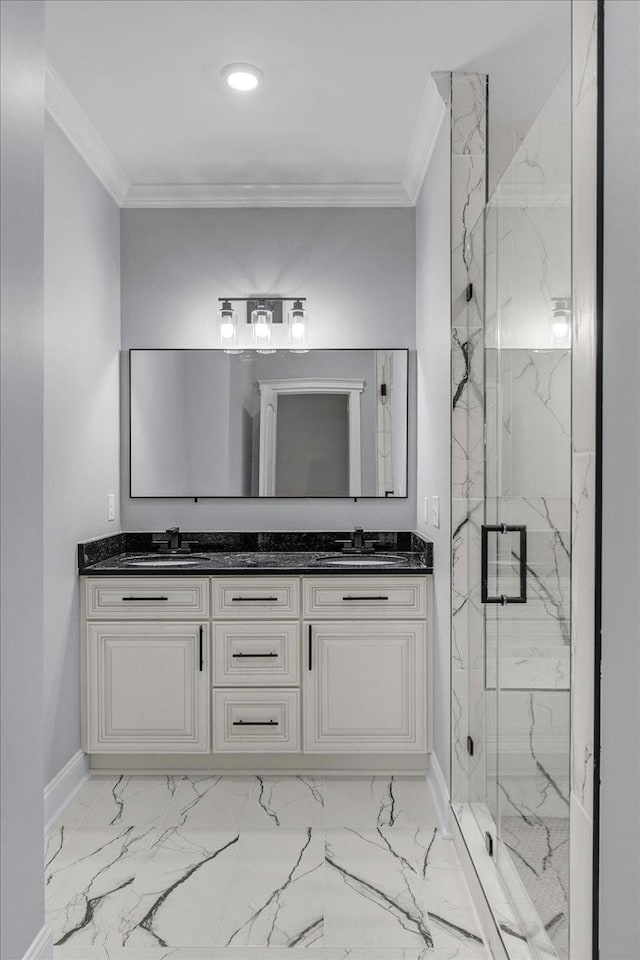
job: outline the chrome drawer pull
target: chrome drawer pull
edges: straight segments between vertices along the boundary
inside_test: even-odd
[[[121,601],[138,601],[142,602],[149,601],[168,601],[169,598],[166,596],[124,596]]]
[[[232,654],[232,658],[277,658],[279,654],[275,652],[259,653],[245,653],[241,652]]]
[[[233,726],[278,726],[279,722],[274,720],[262,721],[249,721],[240,720],[236,721],[233,721]]]
[[[270,596],[263,597],[245,596],[239,596],[235,597],[232,597],[232,602],[277,602],[278,597]]]
[[[364,601],[379,600],[386,601],[390,598],[384,595],[376,596],[343,596],[343,601],[359,601],[366,600]]]

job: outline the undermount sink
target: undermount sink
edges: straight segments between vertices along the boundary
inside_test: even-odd
[[[373,555],[359,554],[354,554],[348,555],[338,554],[334,556],[322,557],[316,558],[315,563],[320,566],[357,567],[398,566],[402,566],[407,564],[407,557],[399,556],[392,554],[377,554]]]
[[[196,566],[201,558],[200,556],[182,556],[169,554],[163,555],[154,555],[150,556],[143,556],[127,558],[126,562],[128,566],[149,567],[184,566]]]

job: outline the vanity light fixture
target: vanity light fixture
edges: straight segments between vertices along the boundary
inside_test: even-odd
[[[308,316],[301,300],[299,299],[294,301],[288,316],[289,336],[289,342],[291,351],[297,353],[305,353],[309,351],[308,340]]]
[[[237,340],[237,315],[229,300],[223,300],[218,315],[218,344],[228,353],[233,354],[243,352],[236,348]]]
[[[276,351],[270,345],[273,321],[273,311],[267,307],[265,303],[261,301],[251,313],[251,322],[253,333],[254,344],[259,353],[272,353]]]
[[[288,350],[293,353],[306,353],[309,349],[309,320],[305,297],[257,296],[247,297],[219,297],[220,307],[218,313],[217,344],[228,353],[239,353],[250,348],[264,354],[270,354],[280,350]],[[246,318],[246,324],[242,319],[238,323],[238,316]]]
[[[248,63],[233,63],[226,66],[222,69],[221,73],[228,86],[236,91],[243,92],[249,92],[255,90],[261,82],[263,75],[262,71],[257,67]]]

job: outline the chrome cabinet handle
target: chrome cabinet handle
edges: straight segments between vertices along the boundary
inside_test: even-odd
[[[313,668],[312,646],[313,640],[313,629],[312,624],[309,624],[308,629],[308,669],[311,671]]]
[[[203,640],[204,627],[201,624],[199,627],[199,671],[202,672],[203,670],[204,657]]]

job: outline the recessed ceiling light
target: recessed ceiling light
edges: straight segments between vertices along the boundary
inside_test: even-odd
[[[235,90],[243,92],[248,92],[253,90],[260,84],[263,75],[261,70],[255,66],[247,63],[235,63],[225,66],[221,72],[228,86]]]

